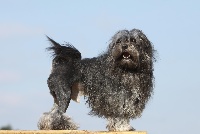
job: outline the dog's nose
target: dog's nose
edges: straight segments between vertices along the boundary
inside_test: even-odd
[[[122,47],[123,50],[127,49],[128,47],[125,43]]]

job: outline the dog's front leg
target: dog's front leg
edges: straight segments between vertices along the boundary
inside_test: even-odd
[[[136,130],[130,125],[130,120],[129,118],[115,117],[117,118],[111,117],[108,118],[108,123],[106,128],[110,131],[132,131]]]

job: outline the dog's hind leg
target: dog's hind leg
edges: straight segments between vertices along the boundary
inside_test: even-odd
[[[47,81],[50,92],[54,99],[54,103],[53,107],[51,111],[43,114],[38,123],[38,128],[44,130],[68,130],[74,130],[78,128],[76,124],[68,117],[64,115],[69,105],[71,98],[71,96],[77,95],[72,95],[72,91],[73,77],[75,70],[74,63],[79,60],[81,59],[81,54],[76,48],[69,44],[67,44],[63,46],[56,42],[52,39],[47,36],[48,40],[51,42],[51,46],[47,48],[47,50],[52,51],[54,57],[52,65],[52,71]]]
[[[54,99],[54,104],[50,112],[47,112],[43,114],[38,123],[38,128],[41,130],[77,130],[78,128],[78,126],[72,120],[69,116],[64,115],[64,114],[66,111],[70,102],[71,90],[69,86],[67,86],[65,81],[63,79],[62,81],[62,76],[59,77],[59,75],[51,75],[49,79],[48,80],[48,84],[50,89],[50,93],[51,93]]]
[[[71,78],[71,76],[70,76],[73,72],[73,68],[72,70],[71,66],[66,66],[67,62],[61,60],[63,59],[56,57],[55,57],[53,61],[52,73],[48,79],[48,87],[49,85],[50,92],[54,99],[54,103],[53,107],[50,112],[47,112],[43,114],[38,123],[38,128],[41,130],[74,130],[78,129],[78,126],[72,121],[70,117],[64,115],[69,105],[71,98],[71,83],[69,79],[66,78]]]
[[[71,89],[70,85],[66,80],[66,75],[64,74],[52,73],[48,79],[48,84],[50,91],[50,92],[54,99],[54,103],[58,105],[59,110],[63,112],[64,113],[65,113],[69,105],[71,98],[70,99],[71,93]]]

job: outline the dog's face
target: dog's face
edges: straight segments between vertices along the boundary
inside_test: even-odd
[[[112,41],[109,47],[110,47],[110,51],[115,61],[116,66],[118,66],[123,69],[130,70],[135,70],[139,68],[141,62],[146,62],[144,61],[151,57],[152,57],[152,50],[150,42],[147,38],[142,32],[142,31],[136,29],[130,30],[132,31],[124,30],[120,31],[113,36]],[[149,60],[151,60],[150,58]]]

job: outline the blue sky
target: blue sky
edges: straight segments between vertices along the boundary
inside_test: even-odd
[[[200,65],[199,54],[200,46],[199,40],[200,30],[200,1],[196,0],[173,0],[163,1],[155,0],[147,1],[125,0],[96,1],[88,0],[81,1],[81,0],[68,1],[61,0],[57,1],[49,0],[19,0],[15,1],[11,0],[1,1],[0,8],[0,94],[0,126],[11,124],[14,129],[33,130],[37,129],[37,122],[42,113],[49,111],[53,103],[53,99],[50,94],[46,82],[51,70],[51,58],[49,53],[44,49],[50,45],[44,35],[48,35],[60,43],[69,42],[75,46],[82,54],[83,58],[89,58],[97,56],[107,48],[110,38],[119,30],[126,29],[130,30],[134,28],[140,29],[144,32],[154,45],[159,54],[158,61],[155,65],[155,88],[153,97],[148,103],[141,118],[131,121],[131,125],[138,130],[144,130],[151,134],[160,134],[179,133],[183,134],[194,133],[198,133],[200,124],[200,96],[200,70],[199,72]],[[83,98],[80,104],[71,102],[67,114],[71,116],[80,126],[80,130],[106,130],[106,120],[87,115],[89,110],[85,104],[85,100]]]

